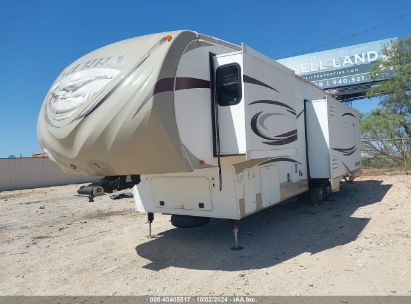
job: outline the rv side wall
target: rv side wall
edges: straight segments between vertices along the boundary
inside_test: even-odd
[[[328,96],[327,99],[328,113],[330,164],[331,174],[330,178],[333,180],[340,179],[345,176],[357,176],[361,169],[361,149],[359,125],[360,124],[358,111]]]
[[[310,177],[317,179],[326,179],[335,180],[335,185],[343,176],[355,176],[361,168],[360,139],[359,132],[359,113],[354,109],[345,105],[331,97],[327,97],[319,100],[307,101],[306,104],[308,156],[310,171]]]
[[[318,179],[327,179],[331,177],[330,168],[329,143],[328,109],[326,99],[319,99],[321,100],[306,101],[306,119],[308,154],[310,177]]]
[[[262,159],[258,162],[247,162],[222,167],[222,187],[220,191],[218,168],[199,169],[189,173],[182,173],[155,175],[142,175],[140,183],[133,188],[136,210],[140,212],[148,212],[196,216],[217,218],[240,219],[274,205],[309,189],[306,181],[288,182],[280,182],[281,173],[289,167],[289,163],[271,163],[266,160]]]
[[[233,166],[226,166],[222,168],[222,191],[219,190],[219,179],[218,168],[199,169],[189,173],[179,173],[155,175],[142,175],[140,183],[133,188],[134,194],[134,199],[137,211],[196,216],[234,219],[239,218],[240,211],[236,196],[235,177],[235,172]]]
[[[308,173],[307,158],[312,179],[330,180],[334,191],[342,178],[354,172],[359,164],[358,112],[329,97],[319,88],[296,76],[290,71],[248,47],[243,46],[243,54],[236,52],[224,53],[222,48],[189,45],[184,53],[176,75],[195,84],[188,89],[175,90],[175,111],[179,134],[182,140],[183,148],[195,171],[167,174],[141,175],[141,182],[133,188],[137,211],[219,218],[239,219],[269,207],[308,190]],[[233,147],[231,156],[222,157],[222,189],[216,160],[212,152],[212,139],[211,88],[209,60],[209,52],[218,53],[214,62],[218,66],[233,62],[242,67],[243,81],[243,97],[240,103],[220,106],[220,135],[223,149]],[[234,106],[244,106],[244,115],[232,115]],[[242,155],[245,138],[247,160]],[[242,136],[235,126],[245,129]]]

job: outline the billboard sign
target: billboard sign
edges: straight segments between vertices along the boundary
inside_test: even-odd
[[[322,88],[327,89],[355,86],[371,82],[369,74],[372,70],[373,62],[379,59],[383,56],[382,50],[385,45],[389,45],[392,41],[398,38],[390,38],[371,42],[318,52],[276,60],[280,63],[292,69],[299,75],[312,82]]]

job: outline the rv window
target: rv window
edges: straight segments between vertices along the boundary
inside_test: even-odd
[[[238,104],[241,100],[242,96],[241,73],[241,67],[236,63],[231,63],[218,67],[216,74],[216,93],[217,101],[220,106],[229,106]]]

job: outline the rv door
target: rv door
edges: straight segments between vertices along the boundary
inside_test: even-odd
[[[243,98],[244,94],[243,87],[243,65],[241,52],[212,56],[212,67],[214,71],[214,87],[213,102],[214,150],[214,156],[217,156],[218,152],[221,156],[245,154],[246,150],[245,135],[244,104]]]

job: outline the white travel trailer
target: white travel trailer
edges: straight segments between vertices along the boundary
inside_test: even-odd
[[[43,104],[38,121],[38,137],[42,146],[65,171],[73,174],[106,176],[108,177],[81,190],[92,197],[102,193],[133,186],[135,204],[138,211],[148,213],[150,224],[154,213],[172,214],[172,223],[180,227],[188,225],[189,220],[215,218],[232,219],[237,232],[237,220],[295,196],[308,192],[313,200],[326,198],[330,191],[338,191],[341,178],[352,179],[361,172],[359,125],[359,112],[339,102],[311,83],[295,75],[293,71],[245,45],[237,45],[191,31],[176,31],[138,37],[109,45],[89,53],[76,61],[63,71],[52,86]]]

